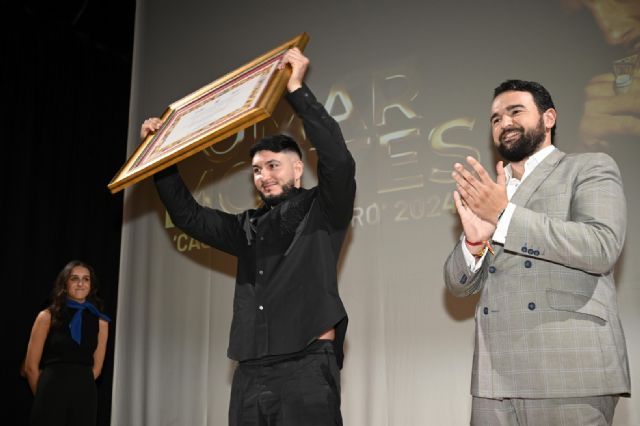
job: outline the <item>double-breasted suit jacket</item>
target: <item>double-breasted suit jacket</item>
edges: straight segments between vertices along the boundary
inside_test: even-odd
[[[455,295],[460,297],[482,292],[475,312],[475,343],[471,390],[472,395],[487,398],[551,398],[622,394],[630,394],[630,381],[625,340],[618,314],[614,276],[614,268],[623,248],[626,229],[626,206],[619,169],[611,157],[601,153],[566,154],[554,149],[520,185],[510,201],[516,206],[509,225],[504,245],[495,245],[495,255],[487,254],[479,270],[471,273],[459,242],[447,259],[444,269],[445,285]]]

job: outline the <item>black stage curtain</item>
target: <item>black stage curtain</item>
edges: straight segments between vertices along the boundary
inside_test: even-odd
[[[1,284],[8,290],[2,338],[5,358],[2,363],[4,395],[9,395],[7,411],[3,416],[3,424],[27,425],[32,398],[26,381],[19,373],[33,322],[38,312],[47,305],[49,293],[57,273],[69,260],[80,259],[96,268],[106,313],[112,317],[106,363],[99,381],[99,425],[110,425],[112,376],[122,217],[122,193],[111,195],[106,186],[126,159],[126,147],[135,2],[81,1],[48,2],[35,0],[3,5],[2,45],[0,66],[2,75],[2,154],[4,195],[2,205],[3,261],[5,276]]]

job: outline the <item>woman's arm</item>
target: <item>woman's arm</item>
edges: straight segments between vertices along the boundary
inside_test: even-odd
[[[43,310],[38,315],[33,325],[28,345],[25,363],[25,373],[30,387],[34,395],[35,395],[40,374],[40,363],[46,339],[50,328],[51,316],[49,310]]]
[[[103,365],[105,357],[108,337],[108,322],[100,318],[99,323],[98,343],[95,351],[93,356],[94,360],[92,369],[94,378],[95,380],[100,375]]]

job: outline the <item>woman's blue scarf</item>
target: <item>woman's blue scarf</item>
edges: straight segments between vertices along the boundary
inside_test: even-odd
[[[70,299],[67,299],[66,306],[72,308],[77,309],[70,322],[69,326],[72,339],[79,344],[81,343],[82,329],[82,313],[86,308],[93,314],[106,321],[110,322],[111,320],[109,317],[102,313],[91,303],[87,301],[80,303]]]

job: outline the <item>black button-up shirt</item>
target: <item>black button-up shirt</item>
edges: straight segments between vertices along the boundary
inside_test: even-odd
[[[174,224],[189,235],[207,244],[237,257],[238,261],[233,315],[228,352],[229,358],[240,361],[298,352],[329,328],[336,327],[335,345],[338,363],[342,367],[342,350],[347,324],[347,315],[338,292],[337,279],[337,263],[344,238],[352,217],[356,187],[355,178],[355,163],[346,146],[338,124],[315,98],[307,87],[303,87],[287,95],[288,101],[302,120],[307,137],[318,153],[318,185],[311,189],[298,189],[294,195],[270,209],[264,206],[235,215],[198,205],[184,184],[174,166],[157,174],[154,179],[160,196]]]

